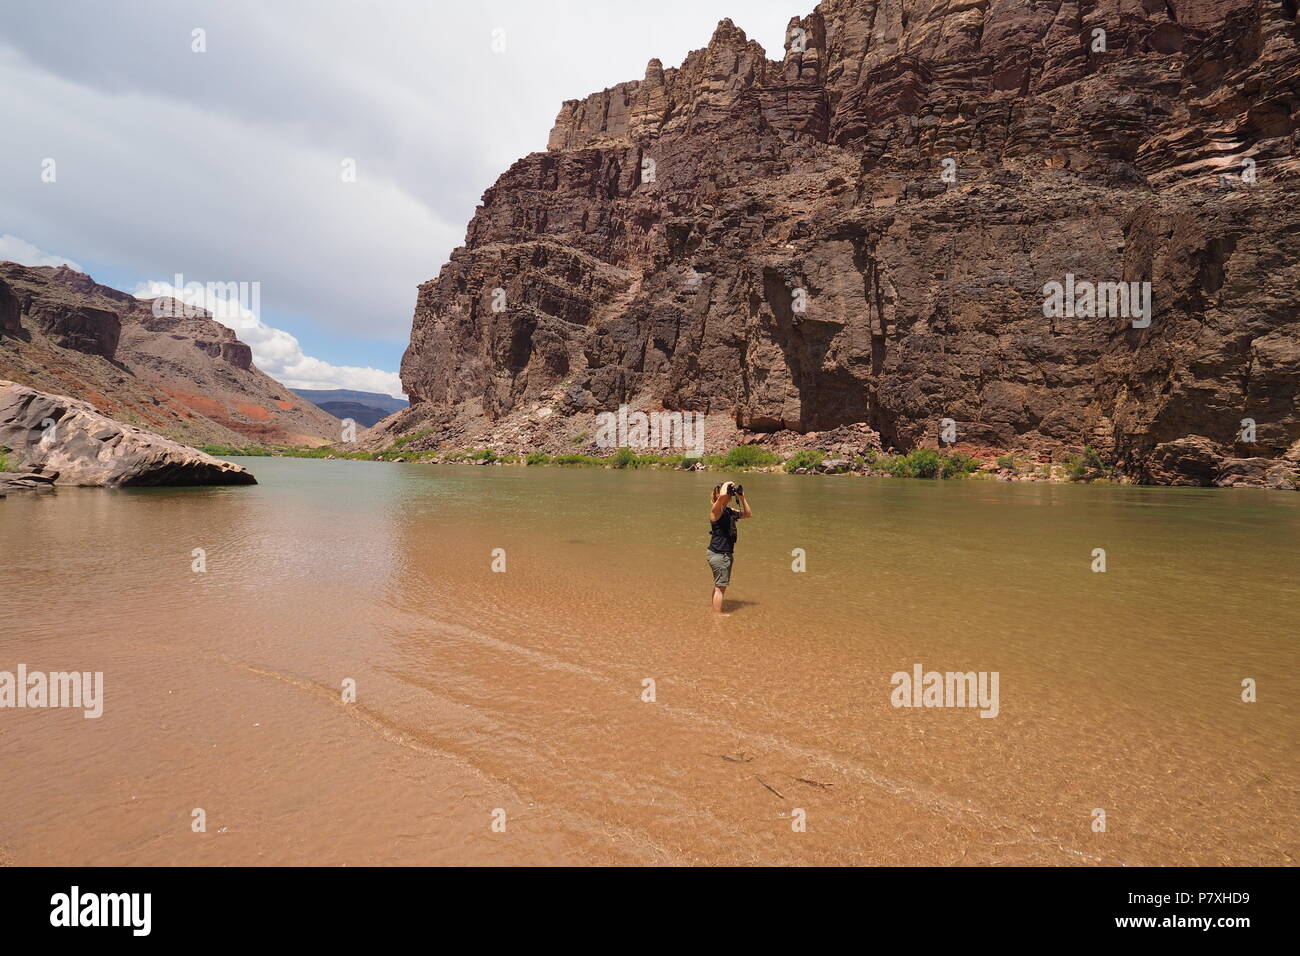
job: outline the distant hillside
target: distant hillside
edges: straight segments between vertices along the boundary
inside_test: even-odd
[[[338,423],[308,401],[290,397],[290,391],[253,365],[250,347],[203,310],[172,317],[165,308],[155,315],[154,303],[102,285],[69,267],[30,267],[0,261],[0,376],[31,388],[88,401],[106,415],[189,444],[246,445],[250,444],[321,445],[339,439]]]
[[[349,418],[365,427],[369,427],[388,415],[408,407],[408,401],[385,394],[342,389],[291,389],[295,394],[339,419]]]

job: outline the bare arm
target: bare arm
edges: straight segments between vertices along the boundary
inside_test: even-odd
[[[711,508],[711,521],[717,521],[730,500],[730,494],[723,492],[713,504]]]
[[[742,509],[742,513],[738,516],[743,519],[752,517],[752,511],[745,495],[743,493],[738,496]]]

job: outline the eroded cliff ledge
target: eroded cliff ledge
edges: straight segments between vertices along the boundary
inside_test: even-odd
[[[452,442],[538,448],[588,433],[591,415],[620,405],[702,411],[735,427],[709,441],[773,441],[861,422],[898,450],[938,442],[941,419],[954,419],[960,444],[1056,455],[1090,444],[1135,480],[1196,484],[1263,470],[1230,463],[1300,458],[1300,27],[1295,0],[1047,0],[824,0],[811,15],[791,19],[784,60],[774,62],[729,19],[675,70],[652,60],[643,77],[562,106],[547,149],[518,160],[487,192],[452,260],[421,288],[401,377],[414,407],[378,425],[376,440],[421,430],[416,447]],[[1079,281],[1151,283],[1150,324],[1122,315],[1045,317],[1043,287],[1072,275]]]
[[[83,399],[105,414],[189,444],[325,444],[339,435],[340,423],[324,411],[299,398],[253,365],[251,348],[207,312],[167,300],[142,299],[104,285],[66,266],[31,267],[0,261],[0,376],[44,392]]]

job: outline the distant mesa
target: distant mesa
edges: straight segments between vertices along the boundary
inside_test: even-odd
[[[410,402],[386,394],[344,389],[291,389],[293,393],[340,420],[351,419],[361,426],[369,428],[385,417],[408,407]]]

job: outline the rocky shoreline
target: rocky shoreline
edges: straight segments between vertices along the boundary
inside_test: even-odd
[[[503,450],[491,446],[456,448],[416,448],[414,442],[389,444],[376,450],[350,451],[342,447],[258,451],[262,455],[346,461],[357,460],[394,463],[479,466],[545,466],[626,469],[645,468],[719,472],[933,479],[969,478],[1013,482],[1143,484],[1168,487],[1247,487],[1288,491],[1300,490],[1300,462],[1265,459],[1237,461],[1221,471],[1208,470],[1203,481],[1192,480],[1180,474],[1165,482],[1138,482],[1109,465],[1091,447],[1057,460],[1018,452],[1002,452],[958,443],[942,449],[917,448],[905,454],[869,448],[860,453],[839,446],[835,452],[808,444],[815,435],[800,436],[805,447],[786,447],[783,454],[764,444],[738,445],[727,452],[699,455],[640,453],[626,447],[605,454],[588,454],[583,451]],[[237,448],[222,453],[235,455]]]
[[[1004,481],[1104,481],[1144,485],[1300,489],[1300,440],[1278,458],[1233,456],[1231,448],[1198,435],[1159,445],[1145,470],[1128,473],[1090,445],[1059,445],[1053,448],[1002,447],[963,441],[931,441],[905,450],[890,445],[867,423],[854,423],[823,431],[757,433],[736,427],[729,415],[705,415],[698,424],[705,439],[696,450],[702,467],[784,470],[790,473],[852,474],[906,476],[918,456],[968,462],[958,470]],[[376,460],[443,463],[484,463],[584,464],[621,467],[616,458],[629,453],[598,445],[597,415],[559,415],[542,405],[487,425],[461,413],[454,416],[426,406],[392,415],[362,434],[354,450],[340,444],[311,453],[311,457],[358,457]],[[656,467],[692,467],[681,448],[636,447],[629,450],[646,465]],[[753,460],[766,460],[766,464],[739,465],[737,449],[747,449]],[[817,463],[787,467],[792,457],[814,455]],[[719,463],[732,455],[730,465]]]

